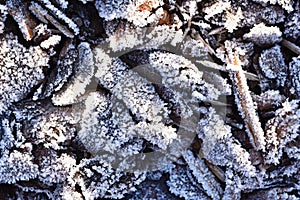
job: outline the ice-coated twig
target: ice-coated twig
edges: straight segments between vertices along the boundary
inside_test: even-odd
[[[283,46],[289,49],[293,52],[299,55],[300,55],[300,47],[299,47],[295,44],[285,39],[283,39],[281,43]]]
[[[253,146],[257,150],[264,150],[265,146],[265,142],[264,133],[258,116],[252,99],[244,72],[240,64],[240,60],[237,56],[233,56],[235,60],[232,61],[232,64],[228,64],[226,67],[230,73],[236,92],[236,97],[235,97],[237,102],[238,108],[243,118],[244,118],[247,130],[248,136]]]
[[[225,32],[227,31],[223,28],[225,27],[218,27],[220,28],[216,28],[212,30],[207,34],[209,35],[213,35],[220,34]]]
[[[200,60],[195,62],[203,65],[203,66],[217,70],[223,71],[226,72],[229,70],[225,69],[227,68],[221,65],[217,65],[219,64],[206,60]],[[250,72],[244,71],[244,73],[245,75],[248,80],[259,81],[259,79],[257,75]]]
[[[225,182],[225,173],[221,168],[216,165],[213,164],[206,160],[205,159],[205,163],[213,174],[217,177],[220,181]],[[198,155],[199,159],[204,159],[204,156],[202,151],[200,151]]]
[[[57,18],[63,21],[69,28],[73,30],[73,31],[76,36],[79,32],[79,29],[77,25],[68,17],[61,11],[54,6],[50,1],[46,0],[39,0],[46,8],[50,10],[50,11],[53,15],[57,16]]]
[[[193,39],[197,40],[201,42],[207,47],[209,52],[214,55],[215,55],[215,52],[213,48],[200,36],[200,34],[195,31],[192,33],[192,35]]]

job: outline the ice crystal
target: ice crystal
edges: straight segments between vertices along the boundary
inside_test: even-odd
[[[204,13],[206,13],[205,18],[207,20],[211,18],[215,15],[223,12],[227,9],[229,9],[231,6],[230,1],[225,0],[227,1],[222,2],[224,1],[219,1],[208,7],[207,7],[204,9]]]
[[[258,4],[250,2],[249,2],[242,8],[244,17],[241,24],[238,26],[244,27],[244,26],[248,27],[252,27],[257,24],[264,23],[269,25],[273,25],[282,22],[284,22],[285,18],[284,11],[277,6],[268,5],[267,7],[262,6]]]
[[[127,7],[130,1],[128,0],[124,0],[118,1],[120,0],[114,0],[110,2],[109,3],[103,0],[96,0],[95,3],[95,5],[99,13],[99,16],[106,19],[106,20],[110,20],[118,18],[123,18],[125,17],[125,13],[127,9]]]
[[[220,184],[219,184],[214,176],[206,165],[203,160],[196,157],[196,159],[191,151],[187,151],[183,153],[183,157],[188,164],[189,168],[191,169],[194,176],[201,185],[208,195],[213,199],[220,199],[223,194],[223,189],[222,189]]]
[[[223,26],[231,33],[236,29],[239,23],[241,23],[242,18],[243,20],[243,15],[242,11],[240,7],[234,10],[230,9],[232,8],[231,2],[226,0],[227,1],[218,1],[212,5],[208,7],[205,7],[203,11],[206,13],[205,18],[207,20],[219,15],[223,15],[224,16],[224,20],[222,16],[222,19],[219,21],[217,20],[214,22],[220,26]]]
[[[54,35],[52,36],[46,40],[42,42],[41,42],[40,46],[44,49],[50,49],[48,48],[53,47],[58,44],[59,44],[59,43],[61,40],[61,36],[57,35]]]
[[[60,156],[55,155],[55,154],[50,151],[52,153],[49,155],[41,156],[39,165],[41,169],[41,171],[39,175],[39,180],[40,180],[46,185],[51,185],[65,182],[70,172],[76,165],[76,160],[72,157],[64,153]]]

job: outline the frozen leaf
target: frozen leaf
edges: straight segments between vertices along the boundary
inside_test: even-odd
[[[253,176],[255,170],[254,166],[250,163],[250,155],[246,150],[242,148],[238,141],[234,139],[230,131],[230,127],[224,124],[224,121],[217,115],[213,109],[207,111],[208,113],[206,118],[200,119],[198,133],[199,138],[203,141],[201,149],[201,153],[203,157],[213,164],[216,165],[232,167],[236,170],[243,174],[247,176]]]
[[[75,23],[67,16],[60,10],[53,5],[50,1],[46,0],[40,0],[41,4],[47,8],[48,9],[44,9],[39,3],[31,2],[31,4],[29,8],[32,13],[41,21],[45,23],[50,23],[63,33],[65,35],[68,37],[73,38],[74,36],[79,34],[79,29],[76,23]],[[68,25],[67,26],[66,28],[63,24],[64,24]],[[53,14],[56,18],[52,17]]]
[[[9,154],[10,155],[5,155],[1,158],[0,163],[0,182],[3,183],[15,183],[18,181],[28,181],[28,180],[36,178],[39,174],[37,165],[33,163],[33,159],[31,155],[27,153],[22,153],[18,151],[14,150],[14,151]]]
[[[139,27],[143,27],[151,23],[157,23],[164,13],[161,6],[165,4],[160,0],[133,0],[109,1],[109,2],[102,0],[95,1],[95,5],[99,13],[99,16],[107,20],[111,20],[119,18],[124,18],[131,22],[135,25]]]
[[[0,34],[1,34],[3,33],[5,24],[4,23],[6,19],[8,13],[7,11],[7,7],[5,5],[1,5],[0,3]]]
[[[25,40],[31,40],[33,36],[33,28],[35,27],[35,23],[30,17],[30,13],[28,10],[26,5],[21,2],[23,1],[19,0],[9,0],[11,1],[7,1],[6,5],[7,5],[8,12],[14,19],[18,24],[21,31]]]
[[[264,23],[269,25],[273,25],[282,22],[284,22],[285,18],[284,10],[277,6],[267,5],[269,6],[262,6],[262,5],[247,1],[243,1],[243,2],[247,2],[242,8],[244,17],[241,24],[240,23],[240,27],[252,27],[257,24]]]
[[[289,74],[290,88],[290,92],[295,95],[299,98],[300,96],[300,75],[299,77],[300,71],[300,57],[294,57],[292,61],[289,64],[289,71],[288,69]]]
[[[85,89],[90,82],[94,74],[94,67],[93,54],[89,44],[87,43],[82,43],[77,46],[79,60],[75,66],[75,73],[71,81],[68,82],[65,87],[53,96],[52,101],[55,105],[68,105],[76,102],[76,100],[79,96],[84,94],[85,93]]]
[[[26,97],[27,94],[30,93],[33,87],[39,84],[39,82],[44,78],[43,69],[44,67],[48,67],[49,55],[43,52],[41,48],[36,46],[34,47],[27,48],[22,45],[18,43],[17,37],[10,34],[2,38],[0,44],[0,75],[1,79],[0,92],[1,96],[0,109],[0,113],[4,112],[8,108],[12,102],[16,102]]]
[[[74,174],[71,176],[69,176],[68,181],[71,187],[79,186],[85,199],[109,198],[118,199],[123,198],[125,194],[136,190],[136,185],[139,185],[146,177],[144,173],[141,174],[139,173],[134,174],[122,172],[118,170],[112,168],[112,166],[100,157],[96,157],[92,159],[86,159],[82,160],[76,169],[72,170],[71,174]]]
[[[276,81],[278,85],[283,86],[284,86],[286,80],[287,74],[287,67],[284,60],[283,55],[282,55],[280,46],[277,45],[273,47],[262,52],[259,58],[259,65],[261,69],[264,74],[268,79],[272,79]]]
[[[282,104],[283,108],[277,110],[276,115],[273,119],[269,120],[266,125],[266,136],[267,146],[266,144],[267,149],[265,157],[265,162],[270,163],[279,164],[283,149],[287,143],[292,141],[299,136],[300,116],[299,101],[294,100],[292,101],[287,101]]]
[[[263,23],[262,23],[255,25],[250,31],[250,32],[244,35],[243,38],[246,40],[250,41],[259,46],[270,46],[279,42],[282,40],[282,34],[279,28],[275,26],[268,27]]]
[[[271,5],[278,4],[284,8],[287,12],[290,12],[294,10],[293,6],[294,2],[294,0],[253,0],[256,2],[262,3],[266,5],[268,3],[273,4]]]
[[[198,199],[206,200],[210,199],[205,193],[201,187],[192,176],[189,171],[184,167],[180,167],[179,165],[179,167],[171,169],[170,172],[170,176],[168,182],[167,180],[167,184],[169,187],[169,191],[174,194],[178,196],[187,200],[200,200]]]
[[[286,21],[285,22],[285,28],[284,33],[288,38],[292,38],[295,41],[299,40],[300,36],[300,31],[299,33],[300,26],[300,22],[299,5],[299,1],[295,7],[297,8],[293,11],[293,12],[289,14]]]
[[[187,150],[187,151],[183,153],[183,157],[187,163],[197,181],[201,184],[204,190],[207,194],[209,196],[213,199],[221,199],[221,198],[223,194],[223,190],[212,173],[201,158],[197,157],[195,157],[191,151]]]
[[[77,65],[78,61],[79,54],[78,49],[75,47],[76,46],[69,41],[68,40],[60,52],[57,63],[56,67],[52,70],[50,75],[49,75],[47,80],[40,95],[38,95],[44,98],[50,96],[53,92],[57,92],[60,90],[64,90],[63,86],[68,84],[66,83],[74,70],[76,70],[79,66]]]
[[[130,2],[130,0],[115,0],[107,2],[108,1],[102,0],[96,0],[95,2],[95,6],[99,13],[99,16],[106,19],[107,20],[111,20],[119,18],[124,18],[126,13],[127,7]]]
[[[38,178],[46,185],[52,185],[65,182],[70,172],[76,165],[76,160],[72,157],[64,153],[59,156],[58,156],[50,151],[52,154],[38,158],[42,161],[39,164],[40,170],[41,168],[40,173]]]

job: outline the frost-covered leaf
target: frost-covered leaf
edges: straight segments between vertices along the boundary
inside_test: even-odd
[[[250,41],[259,46],[269,46],[277,43],[281,41],[283,39],[281,38],[282,34],[280,30],[277,26],[273,26],[269,27],[264,24],[265,23],[261,23],[256,25],[250,30],[250,32],[244,35],[243,38],[246,40]]]
[[[269,120],[266,125],[266,134],[267,146],[266,144],[267,149],[265,157],[265,162],[270,163],[279,164],[283,149],[287,143],[292,141],[299,136],[300,116],[299,101],[294,100],[292,101],[287,101],[283,103],[283,108],[277,110],[276,115],[273,119]]]
[[[0,105],[0,113],[4,112],[9,107],[12,102],[16,102],[26,97],[26,95],[30,93],[33,87],[39,84],[39,83],[44,77],[43,68],[48,67],[49,55],[42,50],[41,48],[36,46],[28,48],[19,43],[17,37],[11,34],[9,34],[2,38],[0,44],[0,76],[1,82],[0,89],[1,98]]]
[[[276,82],[278,86],[284,86],[286,80],[287,74],[287,67],[284,60],[283,56],[281,52],[281,49],[279,45],[277,45],[273,47],[262,52],[259,58],[259,65],[261,69],[264,74],[268,79],[272,79]]]

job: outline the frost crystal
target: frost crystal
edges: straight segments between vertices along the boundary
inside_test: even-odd
[[[222,19],[220,21],[216,20],[216,24],[221,25],[222,25],[231,33],[235,30],[243,18],[243,13],[240,7],[238,9],[232,10],[232,6],[230,2],[231,1],[225,0],[227,1],[218,1],[212,5],[208,7],[205,7],[203,11],[204,11],[205,14],[206,12],[205,19],[208,20],[214,17],[219,17],[217,16],[223,15],[225,20],[224,21],[222,16]]]
[[[282,40],[281,35],[282,37],[282,34],[279,28],[274,26],[268,27],[263,23],[262,23],[255,25],[250,31],[250,32],[244,35],[243,38],[246,40],[250,41],[259,46],[262,46],[267,45],[267,46],[275,44],[281,41]]]
[[[130,0],[113,0],[108,2],[104,0],[96,0],[95,3],[95,5],[99,13],[99,16],[106,19],[106,20],[110,20],[119,18],[123,18],[125,17],[125,13],[127,9],[128,3],[129,5]]]
[[[61,40],[61,36],[57,35],[54,35],[52,36],[46,40],[41,43],[40,46],[45,49],[49,49],[49,48],[54,46],[58,44]]]
[[[269,5],[267,7],[259,5],[259,4],[248,2],[243,9],[243,13],[244,17],[240,26],[242,27],[246,26],[247,27],[252,27],[257,24],[264,23],[269,25],[273,25],[277,23],[284,22],[285,18],[284,11],[277,6],[273,6]]]
[[[225,27],[228,31],[228,32],[232,33],[233,31],[237,29],[238,24],[241,20],[244,17],[242,13],[241,8],[238,8],[237,12],[235,14],[231,13],[228,10],[226,13],[226,21],[224,27],[225,25]]]
[[[42,160],[39,164],[41,171],[39,177],[40,180],[46,185],[51,185],[59,183],[63,183],[67,178],[71,170],[75,167],[76,163],[76,160],[70,156],[64,153],[60,156],[58,158],[58,156],[54,154],[46,155],[40,158]]]

